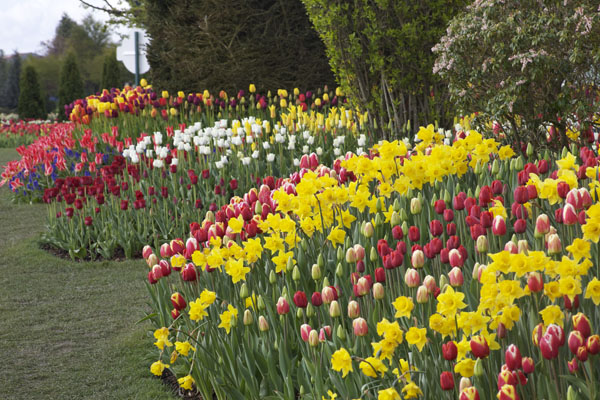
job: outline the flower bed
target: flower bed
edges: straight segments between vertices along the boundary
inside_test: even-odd
[[[187,239],[174,239],[153,250],[144,248],[153,313],[148,316],[156,325],[154,336],[159,357],[150,370],[159,376],[167,366],[177,374],[181,387],[219,398],[376,398],[383,399],[448,397],[464,399],[491,398],[511,399],[597,397],[598,370],[594,366],[600,346],[596,329],[600,322],[597,242],[599,235],[596,207],[597,159],[592,150],[582,148],[579,159],[565,151],[564,157],[526,163],[510,149],[473,131],[451,145],[441,145],[442,136],[429,127],[418,132],[421,142],[409,151],[402,142],[385,142],[373,148],[370,156],[350,156],[327,167],[306,165],[274,187],[260,186],[192,225]]]

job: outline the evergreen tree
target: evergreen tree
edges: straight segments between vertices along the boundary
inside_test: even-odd
[[[0,50],[0,108],[6,107],[5,102],[5,95],[7,76],[7,63],[5,57],[4,59],[4,54],[3,50]]]
[[[120,73],[119,64],[116,58],[116,54],[113,50],[109,55],[105,56],[104,61],[103,71],[102,78],[102,83],[101,88],[110,90],[112,88],[118,88],[122,86],[122,83],[120,77]]]
[[[6,108],[13,110],[17,108],[18,104],[20,89],[19,89],[21,69],[21,58],[18,52],[14,52],[16,53],[11,57],[11,62],[8,70],[6,84],[4,93],[5,95],[5,104]]]
[[[65,114],[65,106],[77,99],[84,97],[83,84],[77,63],[76,55],[72,52],[69,52],[63,63],[61,70],[59,93],[59,102],[58,109],[59,117],[63,119],[69,118]]]
[[[36,70],[31,66],[26,66],[23,71],[20,81],[20,93],[18,105],[18,112],[21,119],[32,118],[37,119],[41,119],[46,117],[44,102],[41,93]]]

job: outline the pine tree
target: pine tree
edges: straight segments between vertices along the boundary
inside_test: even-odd
[[[21,119],[33,118],[36,119],[41,119],[46,117],[44,101],[41,95],[37,72],[33,66],[26,66],[23,71],[20,81],[20,93],[18,105],[18,112]]]
[[[110,90],[112,88],[118,88],[122,86],[120,75],[119,65],[116,57],[116,53],[113,51],[111,54],[105,57],[104,60],[102,79],[102,84],[101,88]]]
[[[69,52],[62,66],[61,71],[59,93],[59,102],[58,109],[59,117],[63,119],[69,118],[65,114],[65,106],[76,100],[84,97],[83,82],[79,70],[75,54],[73,52]]]
[[[0,108],[6,107],[6,96],[5,96],[7,77],[7,72],[8,66],[6,60],[4,56],[4,52],[0,48]]]

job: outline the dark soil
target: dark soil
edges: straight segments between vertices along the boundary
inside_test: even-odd
[[[122,248],[117,248],[113,257],[109,259],[106,259],[97,254],[89,255],[83,258],[72,259],[68,251],[66,250],[60,249],[48,243],[44,243],[40,242],[39,247],[43,250],[51,254],[56,257],[67,260],[79,262],[102,261],[123,261],[127,260],[124,252]],[[133,259],[141,258],[141,253],[139,254],[134,254]]]
[[[198,393],[181,389],[178,383],[176,376],[168,369],[164,369],[161,377],[160,378],[164,384],[168,386],[174,394],[183,399],[190,400],[203,400],[203,397]]]

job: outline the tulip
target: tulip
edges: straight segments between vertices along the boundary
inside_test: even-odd
[[[308,337],[308,342],[310,346],[314,347],[318,346],[320,342],[319,337],[319,333],[315,330],[311,330]]]
[[[515,233],[520,234],[525,232],[527,225],[526,220],[520,218],[516,220],[513,227],[515,232]]]
[[[588,353],[585,344],[577,349],[577,351],[576,355],[578,360],[582,362],[583,362],[587,361],[588,357]]]
[[[492,231],[493,235],[498,236],[502,236],[507,233],[506,232],[506,223],[503,217],[499,215],[493,219],[492,226]]]
[[[547,241],[548,247],[548,252],[550,255],[554,255],[559,254],[562,252],[562,244],[560,238],[557,234],[550,234]]]
[[[477,238],[476,245],[476,249],[479,254],[484,254],[488,252],[488,241],[487,237],[488,236],[482,235]]]
[[[419,286],[417,290],[416,297],[417,303],[423,304],[428,302],[429,294],[428,290],[425,286],[421,285],[422,286]]]
[[[546,333],[541,338],[539,341],[539,347],[543,357],[549,360],[556,358],[558,356],[559,344],[559,339],[554,335]]]
[[[434,293],[434,292],[437,287],[437,285],[434,277],[430,275],[428,275],[424,278],[423,283],[423,284],[427,289],[429,293]]]
[[[451,286],[454,287],[458,287],[463,285],[464,281],[464,279],[462,271],[459,267],[453,267],[451,271],[448,274],[449,281]]]
[[[472,354],[477,358],[484,358],[488,356],[490,351],[489,346],[486,340],[483,336],[478,335],[471,338],[470,345]]]
[[[531,292],[539,292],[543,289],[544,285],[543,276],[541,273],[537,272],[533,272],[529,274],[527,282],[528,287]]]
[[[172,309],[171,311],[171,315],[174,320],[178,318],[180,315],[180,311],[176,309]]]
[[[587,338],[586,345],[587,352],[593,355],[599,354],[600,350],[600,336],[596,334],[595,335],[590,336]]]
[[[384,298],[385,294],[383,285],[381,283],[377,282],[376,282],[373,286],[372,290],[374,299],[376,300],[380,300]]]
[[[516,375],[504,365],[501,371],[498,375],[497,384],[498,389],[500,389],[505,385],[513,385],[513,386],[518,384],[518,381]]]
[[[360,317],[359,317],[355,319],[354,319],[352,324],[354,333],[356,336],[361,337],[367,335],[368,331],[368,325],[365,319]]]
[[[421,200],[418,198],[413,198],[411,199],[410,208],[411,214],[415,215],[420,213],[422,209]]]
[[[516,345],[512,344],[508,346],[508,347],[505,353],[505,361],[508,368],[512,371],[521,368],[522,362],[522,357],[520,351]]]
[[[319,334],[319,341],[321,342],[325,342],[327,338],[331,338],[332,330],[331,326],[327,325],[320,329]]]
[[[516,203],[520,204],[524,204],[528,202],[529,200],[529,194],[527,188],[524,186],[519,186],[515,188],[514,193],[514,199]]]
[[[320,292],[314,292],[311,297],[311,304],[316,307],[321,306],[323,303],[322,297]]]
[[[327,286],[323,288],[321,293],[322,295],[323,302],[326,304],[330,304],[330,303],[338,298],[336,289],[331,286]]]
[[[462,267],[464,263],[464,261],[460,252],[456,249],[452,249],[449,253],[449,261],[451,266],[454,267]]]
[[[365,255],[365,250],[363,246],[359,244],[355,244],[353,248],[355,253],[356,261],[360,261],[364,259]]]
[[[440,221],[438,220],[431,220],[429,226],[430,232],[432,236],[437,237],[443,234],[443,227]]]
[[[517,245],[518,253],[524,254],[528,253],[529,249],[529,245],[527,241],[528,240],[520,239],[522,240],[518,240]]]
[[[372,237],[374,233],[374,228],[371,222],[367,222],[364,227],[362,231],[363,235],[368,238]]]
[[[329,313],[332,318],[335,318],[340,316],[341,314],[341,310],[339,304],[337,300],[334,300],[330,303],[329,308]]]
[[[177,310],[182,310],[186,308],[187,304],[185,300],[181,294],[177,292],[176,292],[171,295],[171,298],[170,298],[174,308]]]
[[[403,231],[401,226],[399,225],[397,225],[392,228],[392,234],[393,238],[397,240],[401,240],[403,237]]]
[[[459,393],[461,393],[466,389],[472,386],[471,381],[469,378],[463,377],[460,379],[459,386]]]
[[[453,341],[450,341],[442,345],[442,353],[445,360],[452,361],[456,359],[458,353],[458,349],[456,345]]]
[[[570,190],[569,184],[563,181],[559,181],[557,185],[557,192],[560,198],[565,199],[567,195]]]
[[[290,309],[289,304],[285,297],[279,297],[279,298],[276,304],[277,313],[280,315],[284,315],[288,313],[289,313]]]
[[[497,394],[497,398],[500,400],[519,400],[520,398],[517,393],[516,388],[515,386],[508,384],[506,384],[501,387],[499,392]]]
[[[580,312],[572,316],[573,328],[581,333],[584,339],[585,338],[589,337],[591,333],[591,324],[587,316]]]
[[[354,300],[353,300],[348,303],[348,310],[347,308],[348,313],[348,317],[352,319],[359,317],[360,313],[360,308],[358,302]]]
[[[510,241],[505,244],[504,250],[509,252],[512,254],[518,254],[518,247],[514,242]]]
[[[303,341],[308,342],[309,337],[310,333],[312,330],[311,326],[308,324],[302,324],[300,328],[301,337]]]
[[[546,333],[555,336],[558,340],[559,346],[561,346],[565,344],[565,335],[564,331],[562,327],[556,324],[549,324],[546,330]]]
[[[442,215],[446,208],[446,205],[443,199],[439,199],[434,202],[434,209],[437,214]]]
[[[246,309],[243,316],[243,322],[244,326],[248,326],[253,324],[253,316],[251,311],[249,310],[251,309]]]
[[[570,373],[575,374],[576,372],[579,368],[578,363],[576,358],[574,357],[572,360],[567,362],[569,371]]]
[[[445,209],[447,210],[444,210],[443,215],[444,221],[448,222],[452,222],[454,218],[454,214],[453,210],[449,209]]]
[[[413,242],[418,242],[420,239],[420,233],[419,228],[415,226],[411,226],[409,229],[408,236],[410,241]]]
[[[527,374],[533,373],[535,368],[535,364],[532,358],[530,357],[523,357],[522,359],[522,363],[521,363],[523,371]]]
[[[440,383],[442,390],[453,390],[454,388],[454,378],[452,372],[447,371],[443,371],[440,376]]]
[[[376,282],[384,282],[386,281],[385,270],[384,268],[380,267],[379,267],[375,269],[375,278]]]
[[[424,254],[422,250],[416,250],[412,252],[411,259],[411,265],[415,268],[419,268],[423,267],[425,262],[425,258]]]
[[[197,277],[197,274],[196,269],[194,265],[190,263],[189,263],[183,268],[182,273],[182,277],[184,281],[196,281]]]
[[[154,276],[152,271],[151,269],[148,273],[148,280],[150,284],[154,284],[158,282],[157,281]]]
[[[569,349],[573,354],[577,354],[577,352],[580,347],[585,345],[585,339],[579,331],[575,330],[570,332],[568,338],[567,342]]]
[[[416,269],[408,268],[405,274],[405,275],[404,279],[407,286],[411,288],[418,287],[420,283],[420,278],[419,274]]]
[[[302,291],[298,291],[294,294],[293,299],[293,301],[296,306],[300,308],[306,308],[308,301],[306,294]]]
[[[566,204],[563,208],[562,215],[562,220],[563,224],[568,225],[573,225],[577,223],[578,221],[578,216],[575,207],[571,204]]]
[[[171,248],[168,243],[165,243],[161,245],[160,249],[160,253],[161,257],[166,258],[170,258],[173,254],[171,250]]]
[[[153,254],[153,250],[152,249],[149,245],[145,245],[143,248],[142,253],[143,258],[147,260],[150,255]]]
[[[268,322],[265,317],[261,315],[258,320],[258,325],[259,329],[261,332],[265,332],[269,330],[269,326]]]
[[[462,391],[460,395],[459,400],[480,400],[480,397],[478,392],[476,388],[472,386],[466,388]]]
[[[353,247],[347,249],[345,259],[347,263],[353,263],[357,261],[356,253],[355,252]]]

